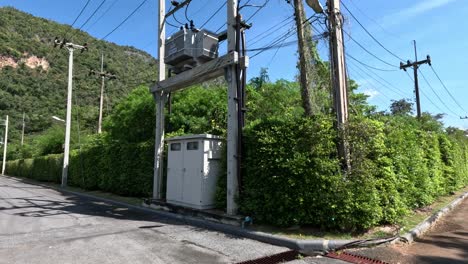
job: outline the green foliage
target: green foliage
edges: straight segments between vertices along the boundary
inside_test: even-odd
[[[210,85],[211,86],[205,87],[199,86],[188,89],[173,95],[172,108],[169,117],[169,131],[175,131],[182,130],[186,133],[200,134],[201,133],[208,133],[218,135],[224,134],[226,130],[227,108],[227,92],[226,87]]]
[[[73,117],[76,121],[79,111],[81,130],[86,134],[97,130],[100,84],[100,79],[94,76],[88,76],[89,70],[100,67],[101,51],[105,56],[104,69],[118,76],[117,80],[106,81],[106,90],[105,115],[109,115],[113,107],[119,100],[127,95],[132,89],[140,84],[148,84],[153,82],[157,75],[156,60],[146,53],[131,47],[123,47],[104,41],[98,40],[86,33],[52,21],[35,17],[10,7],[1,7],[0,12],[0,57],[6,57],[18,63],[18,67],[5,67],[0,70],[0,117],[10,115],[10,137],[11,145],[19,145],[21,134],[23,112],[26,113],[26,142],[32,140],[34,136],[45,131],[53,125],[52,115],[64,116],[67,89],[68,61],[68,53],[66,49],[54,48],[53,43],[54,38],[74,34],[73,41],[78,44],[89,43],[89,51],[75,54],[74,66]],[[24,60],[35,57],[46,60],[50,65],[47,69],[40,67],[33,69],[26,66]],[[75,125],[72,130],[77,130]]]
[[[109,132],[110,137],[115,140],[124,142],[135,143],[147,141],[154,138],[155,116],[155,104],[152,96],[149,92],[148,86],[140,86],[131,92],[128,97],[120,102],[115,108],[112,116],[106,119],[104,126],[105,130]]]

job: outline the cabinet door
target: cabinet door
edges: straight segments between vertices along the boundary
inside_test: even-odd
[[[184,162],[185,170],[183,182],[183,198],[184,202],[189,204],[200,205],[201,199],[201,188],[202,166],[203,151],[202,146],[200,141],[187,141],[184,153]]]
[[[182,202],[183,185],[184,163],[184,154],[183,156],[184,148],[184,144],[181,142],[174,142],[169,145],[167,177],[167,195],[166,193],[167,200],[173,201],[177,201]]]

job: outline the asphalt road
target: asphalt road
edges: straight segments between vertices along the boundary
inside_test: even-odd
[[[27,263],[36,264],[100,263],[98,264],[114,263],[233,263],[250,260],[283,252],[289,249],[270,245],[256,241],[232,236],[191,226],[172,220],[162,218],[152,214],[110,205],[99,201],[67,194],[42,186],[31,184],[15,178],[0,176],[0,264],[12,263],[19,264]],[[308,257],[290,263],[345,263],[330,259]]]

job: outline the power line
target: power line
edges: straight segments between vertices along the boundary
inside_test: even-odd
[[[90,20],[97,12],[103,5],[107,0],[103,0],[100,4],[88,18],[80,27],[79,29],[81,30]]]
[[[350,67],[350,69],[352,69],[354,73],[351,75],[357,75],[361,78],[367,82],[369,82],[372,86],[372,88],[376,89],[379,93],[389,100],[394,100],[380,90],[376,85],[371,83],[367,80],[366,80],[367,78],[357,71],[356,72],[355,68]],[[354,80],[354,81],[358,82],[355,80]],[[361,86],[363,86],[362,83]]]
[[[366,71],[356,64],[353,64],[354,66],[367,76],[381,85],[386,88],[390,90],[399,96],[406,97],[404,94],[404,91],[402,91],[378,75],[374,72],[370,71]],[[373,73],[376,77],[371,75],[369,72]],[[376,78],[377,77],[380,79],[376,79]]]
[[[292,22],[294,22],[294,20],[291,21],[291,22],[284,24],[282,23],[284,23],[288,20],[292,19],[295,16],[293,15],[292,15],[287,18],[274,25],[262,32],[256,35],[250,39],[250,45],[252,45],[257,42],[253,41],[268,33],[272,33],[270,32],[277,27],[277,26],[282,25],[278,30],[284,27],[288,24]]]
[[[456,113],[452,111],[452,109],[445,104],[445,103],[436,92],[423,73],[419,68],[418,70],[419,72],[428,86],[431,90],[436,96],[438,99],[447,110],[456,115],[457,115]]]
[[[88,30],[90,29],[99,22],[113,7],[118,1],[119,3],[119,0],[115,0],[99,17],[89,26],[85,29]]]
[[[362,49],[375,58],[380,61],[392,67],[398,68],[398,66],[396,66],[380,58],[376,55],[371,52],[360,43],[351,36],[347,31],[343,30],[344,33],[354,42]]]
[[[92,0],[88,0],[84,6],[81,10],[78,15],[73,22],[71,26],[72,28],[74,25],[80,17],[90,2]]]
[[[270,1],[271,0],[265,0],[265,3],[261,6],[247,19],[246,20],[247,23],[249,21],[258,14]]]
[[[390,69],[386,69],[374,67],[367,64],[355,58],[348,53],[346,53],[346,56],[357,62],[362,65],[370,69],[381,71],[388,72],[394,71],[398,71],[399,70]]]
[[[135,8],[124,20],[111,31],[106,35],[101,39],[104,40],[113,33],[119,28],[141,8],[147,1],[148,0],[143,0],[140,4],[140,5]]]
[[[399,57],[399,56],[392,52],[387,48],[370,33],[364,26],[354,15],[347,7],[343,2],[344,1],[339,1],[341,2],[343,6],[353,18],[374,41],[385,50],[390,54],[401,61],[403,61],[405,60]]]
[[[430,67],[442,85],[445,90],[453,100],[460,108],[461,110],[462,108],[463,112],[467,112],[459,103],[451,93],[446,86],[439,76],[431,64]]]
[[[386,34],[398,39],[400,39],[402,38],[393,33],[387,30],[379,23],[376,20],[369,16],[360,8],[354,3],[354,0],[350,0],[350,3],[363,15],[368,19],[378,26],[382,31],[386,33]]]
[[[214,18],[214,16],[216,16],[221,10],[225,5],[226,7],[227,2],[225,0],[222,5],[216,10],[214,14],[211,15],[211,17],[209,17],[207,21],[205,21],[200,28],[202,28]]]

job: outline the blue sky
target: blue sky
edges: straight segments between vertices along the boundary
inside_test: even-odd
[[[431,85],[433,90],[429,87],[420,74],[420,81],[422,110],[432,113],[447,113],[444,122],[449,125],[468,129],[468,120],[460,120],[459,116],[468,116],[468,90],[465,85],[468,73],[465,53],[468,49],[468,35],[465,28],[465,16],[468,12],[468,2],[461,0],[417,0],[413,1],[401,0],[389,1],[377,0],[343,0],[344,3],[365,28],[391,52],[404,59],[414,60],[412,40],[417,41],[419,59],[423,59],[427,54],[431,56],[434,68],[461,107],[457,105],[444,89],[428,65],[422,65],[420,69]],[[361,85],[360,91],[371,95],[370,102],[383,110],[387,109],[391,99],[413,98],[414,85],[406,73],[388,65],[369,54],[346,36],[345,40],[347,53],[360,61],[377,68],[394,69],[396,71],[386,72],[372,70],[348,58],[349,75]],[[118,44],[135,46],[156,56],[157,22],[158,0],[148,0],[141,9],[120,28],[106,39]],[[254,23],[252,29],[247,32],[247,42],[250,49],[267,46],[274,38],[287,32],[293,26],[292,9],[284,0],[271,0],[250,22]],[[0,0],[0,6],[12,6],[20,10],[65,24],[71,24],[87,0],[64,1],[60,0]],[[249,77],[256,76],[262,67],[267,67],[272,80],[281,79],[294,80],[296,73],[297,47],[293,45],[278,49],[272,49],[252,58],[250,64]],[[95,37],[102,38],[124,19],[143,0],[106,0],[102,7],[83,29]],[[359,43],[380,59],[397,67],[400,61],[376,43],[344,9],[345,24],[344,29]],[[193,0],[187,13],[189,18],[194,20],[196,25],[200,26],[223,4],[224,0]],[[205,28],[215,31],[225,23],[226,11],[224,7],[216,16],[206,24]],[[103,0],[91,0],[89,5],[75,25],[79,28]],[[319,41],[318,48],[323,59],[328,60],[328,44],[324,41]],[[257,9],[253,7],[245,7],[242,12],[245,18],[250,17]],[[184,12],[178,12],[176,17],[182,24],[186,22]],[[278,23],[285,20],[284,23],[266,34],[258,35]],[[251,0],[249,4],[262,5],[265,0]],[[283,43],[296,40],[295,34]],[[176,30],[168,26],[168,35]],[[313,14],[312,10],[307,8],[308,17]],[[177,21],[170,19],[171,24],[179,25]],[[321,31],[320,25],[316,24],[317,31]]]

